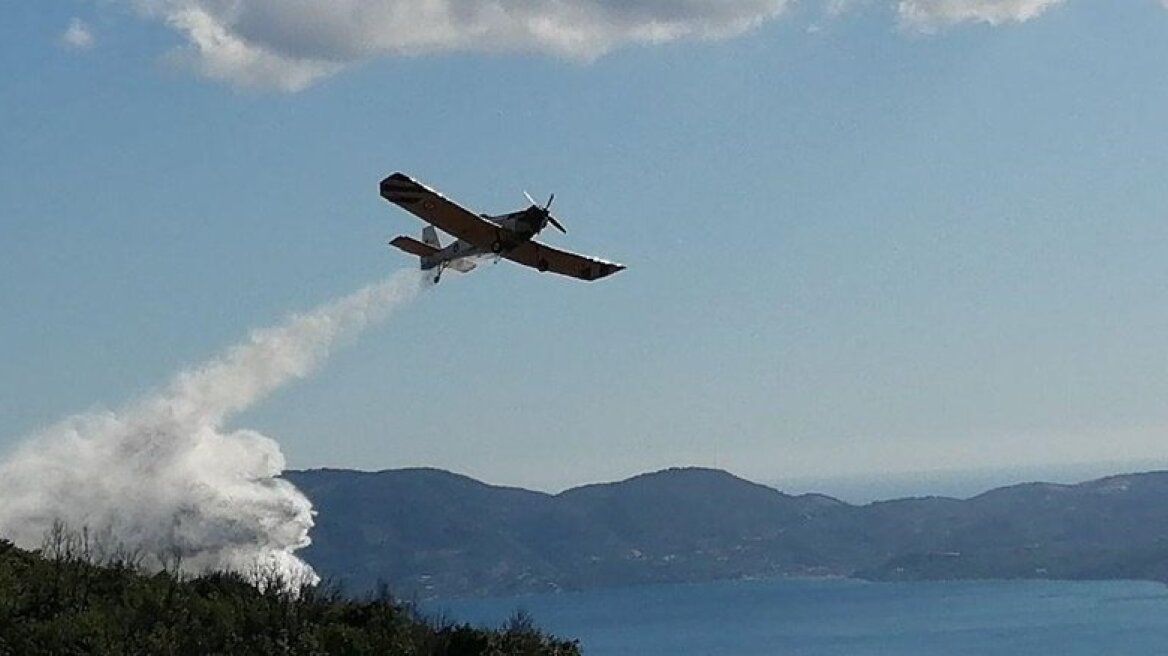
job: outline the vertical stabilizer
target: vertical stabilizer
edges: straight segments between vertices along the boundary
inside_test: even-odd
[[[427,226],[423,228],[422,235],[423,239],[422,240],[425,244],[431,246],[437,250],[441,250],[441,245],[435,228],[432,226]]]

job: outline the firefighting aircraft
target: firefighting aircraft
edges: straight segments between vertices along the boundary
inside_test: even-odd
[[[546,272],[551,272],[588,281],[597,280],[625,269],[623,265],[550,247],[532,239],[549,224],[566,234],[565,228],[550,212],[554,193],[542,207],[524,192],[531,204],[528,208],[497,216],[477,215],[398,171],[380,182],[381,196],[431,224],[422,230],[422,242],[407,236],[398,236],[388,243],[394,247],[419,257],[422,270],[436,270],[433,282],[438,283],[446,267],[464,273],[476,268],[476,259],[486,256],[500,257]],[[444,247],[440,244],[435,226],[454,237],[456,241]]]

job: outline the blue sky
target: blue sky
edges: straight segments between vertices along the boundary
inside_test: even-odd
[[[236,421],[278,439],[293,467],[442,466],[496,482],[554,489],[671,465],[716,465],[758,480],[910,471],[1159,461],[1168,455],[1168,269],[1167,88],[1168,10],[1154,1],[936,0],[845,2],[628,3],[629,11],[594,0],[571,3],[581,14],[465,18],[407,29],[392,12],[395,0],[345,0],[370,25],[359,28],[290,15],[313,3],[248,0],[258,19],[216,14],[213,1],[8,3],[0,34],[0,450],[70,413],[125,404],[267,324],[412,265],[383,244],[396,233],[418,233],[422,223],[377,197],[377,180],[401,168],[478,211],[503,212],[551,192],[570,233],[548,241],[629,264],[629,270],[595,285],[550,278],[504,263],[446,281],[341,351],[314,377],[284,390]]]

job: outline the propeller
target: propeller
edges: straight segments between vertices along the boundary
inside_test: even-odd
[[[547,221],[563,233],[566,234],[567,232],[563,225],[550,214],[550,207],[554,201],[555,195],[553,192],[544,206],[539,208],[545,216]],[[526,190],[523,193],[529,202],[535,207],[539,207],[539,205]]]

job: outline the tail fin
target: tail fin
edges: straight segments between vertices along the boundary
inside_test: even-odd
[[[444,267],[448,266],[460,272],[465,273],[475,268],[476,264],[469,260],[459,259],[440,261],[434,257],[442,248],[435,228],[428,225],[422,232],[422,242],[407,236],[396,236],[389,244],[405,252],[419,257],[421,270],[430,270],[436,267]]]
[[[427,245],[432,247],[436,250],[440,250],[442,247],[437,234],[436,229],[432,226],[426,226],[422,232],[422,241]]]

